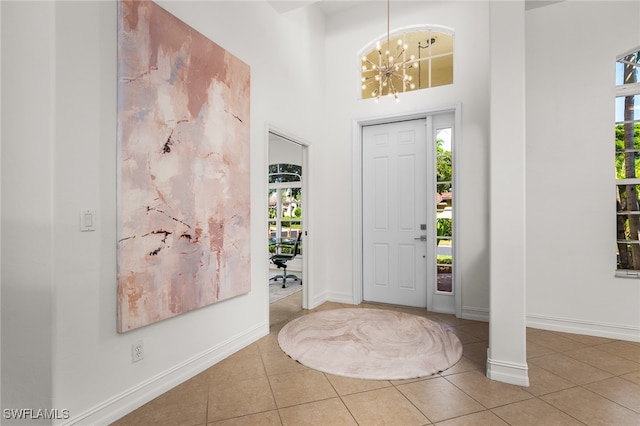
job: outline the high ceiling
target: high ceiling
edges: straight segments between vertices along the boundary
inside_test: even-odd
[[[387,1],[385,0],[310,0],[271,0],[269,2],[275,9],[281,13],[287,12],[291,10],[313,4],[317,4],[319,8],[323,11],[325,15],[329,15],[340,12],[349,8],[365,3],[373,1]]]
[[[334,14],[364,3],[371,2],[385,2],[385,0],[272,0],[268,2],[280,13],[284,13],[297,8],[307,6],[315,3],[327,16]],[[525,9],[532,9],[545,6],[566,0],[525,0]],[[408,0],[411,1],[425,1],[423,0]]]

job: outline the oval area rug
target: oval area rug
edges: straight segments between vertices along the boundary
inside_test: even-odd
[[[278,342],[283,351],[293,359],[308,367],[324,372],[341,376],[363,379],[388,380],[398,380],[429,376],[447,369],[459,361],[462,355],[462,344],[455,334],[435,322],[419,316],[388,310],[360,308],[347,308],[315,312],[296,319],[286,324],[278,334]]]

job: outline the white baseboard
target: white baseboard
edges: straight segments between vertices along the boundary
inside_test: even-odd
[[[327,301],[338,303],[348,304],[353,305],[354,303],[353,299],[353,295],[350,293],[328,292],[324,294],[326,302]]]
[[[533,328],[570,333],[602,337],[629,341],[640,342],[640,326],[633,326],[596,322],[549,316],[532,314],[526,315],[527,326]]]
[[[640,342],[640,326],[632,326],[597,322],[533,314],[526,314],[526,323],[527,327],[562,332],[595,336],[628,341]],[[463,306],[461,312],[461,318],[471,320],[489,322],[490,318],[489,310],[487,309]]]
[[[327,301],[327,297],[326,293],[323,293],[315,295],[315,297],[310,300],[310,304],[309,309],[314,309],[321,305],[322,304]]]
[[[461,312],[461,318],[463,319],[481,321],[485,322],[489,322],[489,318],[490,318],[488,309],[463,306]]]
[[[487,376],[489,379],[515,385],[529,387],[528,368],[527,364],[521,364],[496,360],[492,359],[488,356],[487,359]]]
[[[66,421],[63,425],[89,425],[93,426],[108,425],[178,385],[202,372],[236,352],[263,337],[269,334],[269,324],[265,322],[233,337],[145,381],[129,389]]]

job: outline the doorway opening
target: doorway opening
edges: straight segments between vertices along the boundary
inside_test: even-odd
[[[457,247],[458,235],[456,226],[459,210],[456,201],[456,149],[459,132],[459,106],[449,108],[401,116],[392,116],[354,122],[353,141],[354,175],[353,200],[354,240],[363,243],[354,245],[354,302],[371,301],[419,307],[435,312],[459,314],[460,300]]]
[[[269,273],[268,277],[270,326],[286,320],[303,308],[306,294],[305,241],[305,206],[307,198],[305,180],[305,168],[306,146],[281,132],[270,130],[268,136],[268,205],[267,209],[268,221],[267,237],[268,241]]]

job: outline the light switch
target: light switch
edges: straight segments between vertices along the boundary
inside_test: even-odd
[[[96,231],[96,209],[80,209],[80,229],[82,232],[91,231]]]

